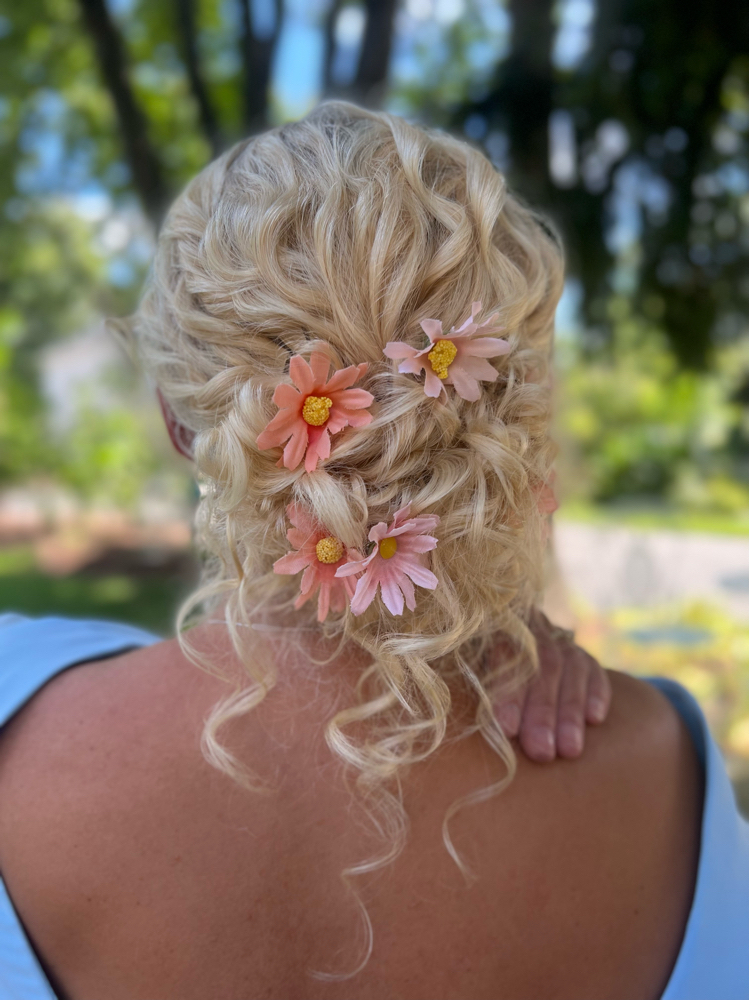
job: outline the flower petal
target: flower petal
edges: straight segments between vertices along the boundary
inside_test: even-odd
[[[320,428],[311,427],[309,433],[309,443],[307,449],[305,461],[305,470],[309,473],[315,471],[319,461],[325,460],[329,457],[331,448],[331,440],[326,426]]]
[[[468,401],[475,401],[479,399],[481,394],[479,383],[466,372],[454,363],[450,368],[448,378],[450,382],[454,387],[459,396]]]
[[[377,554],[376,548],[369,556],[361,560],[353,560],[338,567],[336,571],[335,576],[339,578],[344,577],[348,577],[362,572],[368,567]]]
[[[443,383],[431,369],[428,365],[425,369],[425,381],[424,390],[426,395],[433,398],[437,398],[443,390]]]
[[[381,591],[383,602],[393,615],[403,615],[404,597],[396,581],[394,574],[389,574],[380,580]]]
[[[294,386],[287,383],[282,383],[277,386],[273,395],[273,402],[281,408],[290,408],[296,410],[301,404],[303,399],[302,395]]]
[[[293,355],[290,360],[289,369],[290,377],[299,389],[302,394],[306,396],[312,392],[314,388],[314,376],[311,368],[303,358],[298,355]]]
[[[319,622],[323,622],[327,617],[330,605],[330,596],[331,584],[327,581],[322,581],[320,587],[318,601],[318,611],[317,618]]]
[[[428,535],[414,535],[406,538],[399,542],[398,550],[402,552],[423,553],[433,550],[437,546],[438,541],[434,536]]]
[[[419,355],[414,357],[403,362],[399,365],[398,370],[401,373],[413,374],[418,375],[426,366],[426,362],[421,360]]]
[[[310,563],[303,573],[300,583],[300,593],[303,594],[313,593],[319,582],[317,570],[317,560]]]
[[[388,536],[391,532],[388,526],[385,522],[379,522],[370,529],[368,536],[369,541],[378,542]]]
[[[274,562],[273,567],[274,573],[281,575],[294,575],[311,564],[311,556],[305,553],[299,552],[291,552]]]
[[[404,342],[388,342],[382,352],[390,359],[413,358],[419,353],[416,348]]]
[[[346,409],[360,409],[368,407],[374,402],[374,396],[368,391],[362,389],[348,388],[350,389],[328,391],[334,407],[340,407]]]
[[[429,570],[425,567],[413,556],[403,555],[398,561],[398,568],[408,575],[417,585],[429,589],[434,589],[438,586],[439,582],[438,578]]]
[[[314,518],[298,503],[292,503],[287,506],[286,511],[289,521],[298,529],[308,534],[311,534],[320,527]]]
[[[314,380],[315,386],[322,388],[326,381],[330,367],[330,362],[327,356],[319,351],[313,351],[310,358],[310,367]]]
[[[283,457],[283,462],[286,468],[292,470],[296,468],[302,460],[307,446],[308,438],[307,425],[300,421],[301,426],[297,425],[291,437],[284,450]]]
[[[404,523],[410,516],[411,506],[410,502],[396,512],[393,517],[393,527],[398,527]]]
[[[422,328],[431,342],[444,336],[443,331],[443,326],[441,320],[429,319],[425,319],[420,322]]]
[[[344,389],[354,384],[362,375],[366,373],[368,367],[367,363],[362,363],[358,365],[350,366],[335,372],[322,388],[323,394],[327,395]]]
[[[368,608],[376,596],[378,581],[377,575],[369,570],[358,580],[356,590],[352,599],[350,607],[353,614],[358,615]]]
[[[266,426],[256,439],[257,446],[262,450],[281,445],[293,432],[300,420],[298,414],[289,409],[281,409]]]
[[[477,337],[460,345],[460,352],[471,356],[488,358],[508,354],[511,350],[511,346],[507,340],[501,338],[485,337]]]
[[[410,611],[415,611],[415,602],[416,602],[414,586],[411,580],[407,575],[403,574],[399,579],[398,584],[404,595],[406,605]]]
[[[499,375],[498,371],[494,368],[486,358],[463,355],[452,364],[450,372],[451,376],[456,367],[464,372],[469,376],[478,380],[491,382],[496,381]]]

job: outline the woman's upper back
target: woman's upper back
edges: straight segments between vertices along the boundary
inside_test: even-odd
[[[216,997],[497,997],[660,997],[684,938],[697,869],[702,798],[699,764],[687,730],[667,700],[649,686],[615,674],[612,718],[591,737],[582,761],[539,766],[520,760],[517,779],[503,795],[459,814],[452,823],[453,840],[479,878],[469,888],[443,846],[440,823],[453,800],[499,776],[496,758],[477,737],[444,746],[430,763],[412,769],[404,786],[411,827],[405,852],[381,874],[356,880],[374,927],[374,954],[362,974],[338,984],[310,978],[309,969],[345,973],[361,955],[360,914],[339,880],[342,868],[372,855],[383,843],[370,837],[324,741],[322,721],[333,693],[313,671],[301,671],[293,689],[282,685],[229,734],[229,745],[273,787],[267,794],[246,793],[203,761],[199,745],[203,719],[224,688],[186,662],[173,641],[67,671],[48,685],[9,725],[0,742],[0,866],[16,908],[59,988],[75,1000]]]

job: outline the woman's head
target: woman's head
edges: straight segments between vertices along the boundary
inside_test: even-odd
[[[199,537],[208,554],[203,587],[187,605],[224,599],[229,622],[248,621],[258,604],[290,603],[299,593],[298,577],[273,574],[273,563],[289,551],[287,507],[292,504],[346,546],[366,552],[368,530],[410,503],[412,517],[438,517],[437,546],[428,557],[439,586],[416,591],[416,609],[395,617],[378,598],[358,617],[347,610],[331,613],[325,627],[361,644],[375,660],[359,708],[345,721],[367,721],[380,735],[358,743],[333,719],[328,742],[371,783],[388,777],[440,744],[450,703],[446,673],[463,671],[481,701],[487,677],[480,658],[488,636],[504,631],[511,647],[534,655],[525,619],[541,587],[543,531],[538,499],[553,459],[548,372],[554,313],[562,282],[562,255],[547,226],[508,192],[503,179],[482,154],[451,137],[417,128],[397,118],[331,102],[304,119],[239,144],[205,169],[174,203],[162,233],[150,285],[131,327],[139,354],[173,413],[194,436],[194,461],[205,488],[198,513]],[[272,399],[277,385],[289,382],[289,359],[296,354],[308,360],[319,349],[336,368],[367,363],[357,385],[373,396],[369,426],[347,427],[333,438],[332,454],[312,472],[277,466],[281,448],[259,448],[258,437],[277,411]],[[480,300],[486,317],[497,311],[510,352],[491,359],[499,377],[482,383],[478,401],[463,400],[449,384],[436,400],[425,395],[422,377],[404,373],[382,351],[393,340],[424,348],[423,319],[439,319],[446,330],[463,322]],[[258,685],[241,710],[261,699],[274,678],[255,670],[245,648],[247,668]],[[313,602],[293,615],[311,625],[315,618]],[[494,731],[491,741],[501,750],[502,734]],[[244,636],[232,629],[240,653]]]
[[[441,585],[432,595],[420,590],[414,621],[393,621],[379,602],[365,619],[378,618],[377,633],[417,632],[428,653],[444,653],[445,643],[465,639],[528,605],[539,586],[535,501],[550,467],[548,363],[554,311],[561,284],[560,250],[538,219],[507,192],[503,179],[481,153],[453,139],[413,127],[399,119],[336,103],[323,106],[303,120],[240,144],[204,170],[173,205],[161,237],[152,279],[133,326],[139,353],[179,422],[196,434],[194,450],[198,474],[207,480],[205,530],[210,551],[224,558],[230,576],[241,565],[247,587],[288,549],[286,507],[294,500],[347,545],[364,548],[369,527],[410,502],[414,512],[441,516],[439,545],[433,557]],[[256,439],[276,411],[271,399],[278,383],[287,382],[290,355],[309,356],[323,342],[336,368],[368,362],[368,372],[358,384],[373,394],[373,423],[361,429],[348,428],[334,438],[332,456],[313,473],[276,467],[280,450],[260,450]],[[426,341],[419,321],[438,317],[446,330],[464,320],[477,300],[498,313],[512,352],[491,362],[500,372],[496,383],[483,382],[478,402],[465,402],[450,388],[436,400],[425,396],[420,378],[401,373],[382,353],[388,341],[405,341],[420,349]],[[293,590],[298,584],[278,577],[263,585]],[[354,620],[348,629],[373,635],[370,625]]]

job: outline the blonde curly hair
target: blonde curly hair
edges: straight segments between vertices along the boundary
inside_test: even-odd
[[[527,620],[543,586],[543,533],[537,498],[551,467],[549,366],[555,309],[564,277],[560,245],[549,226],[508,192],[503,178],[481,153],[456,139],[342,102],[325,103],[304,119],[238,144],[202,171],[172,206],[161,235],[149,287],[128,328],[138,355],[181,423],[194,432],[194,462],[203,490],[197,514],[198,539],[207,556],[200,585],[178,612],[178,637],[186,653],[201,663],[183,626],[221,605],[248,682],[216,706],[204,725],[203,752],[211,763],[251,787],[254,779],[219,741],[220,726],[257,706],[275,684],[274,667],[254,657],[251,625],[259,609],[287,609],[298,592],[298,579],[274,575],[272,563],[288,551],[286,506],[295,501],[347,546],[365,550],[368,529],[410,502],[413,515],[439,514],[438,543],[430,562],[440,584],[434,591],[418,590],[416,610],[396,618],[377,600],[358,618],[346,610],[317,626],[310,603],[295,613],[297,621],[361,646],[372,659],[358,687],[358,700],[326,722],[329,748],[355,770],[358,786],[387,842],[379,856],[347,871],[368,871],[395,858],[404,843],[407,822],[398,779],[403,768],[432,754],[445,738],[451,707],[451,680],[468,685],[476,706],[474,725],[507,765],[504,781],[466,796],[451,809],[498,792],[514,775],[514,754],[492,715],[489,694],[494,685],[517,683],[535,668],[537,653]],[[336,435],[331,457],[312,473],[277,467],[278,450],[260,450],[255,441],[275,411],[271,399],[276,385],[286,380],[290,355],[308,356],[323,341],[336,368],[368,361],[370,369],[359,384],[374,395],[372,424]],[[446,329],[463,321],[479,299],[487,314],[498,310],[512,350],[494,361],[500,378],[482,385],[479,402],[466,402],[452,391],[438,400],[426,397],[420,379],[401,373],[382,351],[394,339],[423,347],[422,318],[439,318]],[[484,656],[500,632],[506,637],[507,659],[490,667]],[[460,866],[446,824],[444,842]]]

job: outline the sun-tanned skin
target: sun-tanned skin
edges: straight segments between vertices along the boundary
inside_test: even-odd
[[[246,793],[203,761],[198,744],[202,720],[223,689],[222,682],[194,669],[171,640],[106,662],[71,669],[47,685],[0,735],[0,869],[24,923],[62,996],[75,1000],[229,1000],[260,997],[284,1000],[537,998],[653,1000],[661,994],[680,946],[692,898],[698,855],[702,792],[700,771],[688,734],[671,706],[655,689],[623,675],[611,674],[614,694],[608,721],[588,733],[585,754],[578,760],[535,765],[519,754],[517,779],[500,797],[459,814],[452,826],[455,843],[479,878],[468,888],[440,839],[443,814],[455,798],[502,775],[497,759],[478,736],[445,746],[427,765],[413,767],[403,786],[411,824],[407,848],[391,868],[360,881],[376,935],[372,959],[360,976],[341,983],[319,982],[307,969],[343,971],[356,962],[360,937],[357,911],[341,886],[339,871],[382,845],[367,834],[322,737],[322,725],[347,682],[347,667],[314,668],[302,662],[283,664],[282,681],[261,706],[227,732],[231,746],[276,789],[264,795]]]

